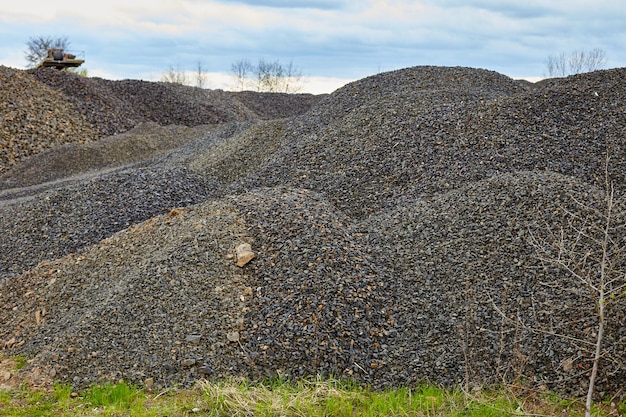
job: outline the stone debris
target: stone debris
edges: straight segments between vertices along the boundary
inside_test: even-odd
[[[239,342],[240,338],[240,336],[239,332],[235,331],[234,332],[230,332],[226,334],[228,341],[233,342]]]
[[[38,154],[50,148],[72,143],[89,143],[105,137],[125,132],[142,123],[157,123],[162,126],[175,125],[192,127],[202,125],[214,125],[227,122],[266,119],[293,116],[303,113],[322,97],[309,94],[291,94],[244,92],[237,93],[202,89],[174,84],[133,80],[112,81],[99,78],[86,78],[70,72],[47,68],[24,71],[0,66],[0,169],[1,173],[27,157]]]
[[[25,125],[1,124],[4,169],[0,170],[0,332],[6,353],[32,357],[23,370],[54,369],[54,379],[80,387],[100,381],[125,379],[158,390],[175,385],[190,386],[199,379],[243,376],[254,379],[283,375],[294,379],[317,375],[341,377],[378,387],[416,384],[425,380],[446,385],[524,380],[530,385],[578,395],[585,386],[596,323],[593,298],[569,273],[538,260],[536,242],[546,242],[564,227],[566,242],[576,241],[576,228],[599,225],[607,177],[620,200],[613,213],[618,231],[626,222],[626,69],[620,68],[533,83],[519,82],[492,71],[468,68],[420,66],[373,75],[320,97],[230,93],[127,80],[116,82],[51,72],[33,73],[1,68],[0,81],[14,90],[2,111]],[[626,297],[610,301],[603,364],[597,390],[611,396],[626,384],[626,370],[621,359],[626,348]],[[28,141],[39,133],[41,146],[18,154],[12,141]],[[54,110],[38,129],[26,130],[40,108]],[[55,143],[49,133],[64,127],[68,141]],[[626,268],[623,252],[612,261],[615,268]],[[613,241],[626,248],[626,236],[618,233]],[[171,99],[166,104],[156,99],[164,94]],[[244,241],[252,244],[232,253]]]
[[[236,264],[238,267],[242,267],[248,263],[257,256],[252,250],[250,243],[243,243],[238,245],[236,249]]]

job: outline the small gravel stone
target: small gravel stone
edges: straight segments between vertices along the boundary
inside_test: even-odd
[[[237,342],[241,339],[240,338],[239,332],[238,332],[234,331],[236,332],[230,332],[226,334],[228,341],[233,342]]]

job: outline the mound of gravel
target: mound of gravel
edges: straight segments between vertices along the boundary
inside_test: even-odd
[[[210,197],[216,188],[215,182],[183,168],[147,167],[114,171],[39,193],[31,197],[18,197],[0,204],[0,261],[2,278],[21,273],[42,261],[47,261],[62,257],[110,236],[114,233],[177,207],[182,207],[203,201]]]
[[[227,92],[219,90],[210,90],[164,82],[152,82],[137,80],[123,80],[113,81],[95,77],[82,77],[72,73],[50,69],[40,69],[29,71],[37,80],[65,94],[68,99],[85,112],[87,117],[103,136],[107,136],[125,131],[140,122],[153,122],[163,125],[178,125],[193,126],[228,122],[287,117],[300,114],[306,111],[322,97],[309,94],[291,94],[244,92]]]
[[[111,82],[97,78],[88,78],[66,71],[61,71],[50,68],[28,70],[26,73],[39,83],[45,85],[62,94],[65,102],[74,106],[79,109],[97,132],[99,137],[107,136],[126,131],[138,123],[147,120],[130,103],[116,95],[111,88]]]
[[[625,69],[602,71],[529,85],[490,71],[469,68],[415,67],[364,78],[320,99],[304,114],[272,120],[263,100],[246,108],[257,118],[231,121],[212,127],[148,127],[88,148],[103,154],[114,149],[110,158],[94,157],[67,177],[62,166],[81,159],[78,145],[44,153],[39,163],[54,172],[20,188],[35,165],[16,167],[3,180],[16,186],[0,193],[0,302],[1,339],[9,354],[24,354],[34,359],[23,370],[82,386],[104,379],[124,379],[152,386],[190,385],[199,378],[243,375],[252,378],[280,375],[295,378],[316,374],[344,376],[375,386],[410,385],[426,379],[447,385],[511,380],[579,395],[586,385],[596,329],[594,304],[586,287],[565,270],[537,259],[540,247],[554,257],[553,238],[562,234],[565,244],[577,243],[589,252],[590,267],[598,267],[597,243],[577,232],[594,233],[602,226],[606,154],[610,156],[607,173],[619,201],[613,213],[615,245],[625,248]],[[600,395],[617,393],[626,383],[623,355],[626,337],[626,298],[611,299],[599,389]],[[164,86],[130,82],[100,85],[103,97],[116,101],[116,87],[157,94]],[[234,249],[246,241],[257,256],[242,268],[235,266]],[[195,100],[196,89],[168,89],[176,104]],[[611,251],[612,269],[626,270],[623,252]],[[625,283],[623,273],[610,283],[617,288]],[[131,146],[144,140],[148,145],[136,149]],[[161,139],[170,144],[152,148]]]
[[[151,378],[160,388],[176,383],[189,385],[201,377],[235,375],[262,377],[281,375],[298,376],[339,371],[371,380],[388,347],[381,341],[390,334],[389,299],[384,295],[386,290],[359,239],[347,230],[345,221],[322,197],[299,190],[260,190],[241,199],[215,200],[184,209],[176,209],[120,232],[91,247],[53,262],[45,262],[16,279],[9,280],[2,288],[2,318],[6,324],[0,337],[20,347],[20,351],[36,359],[30,366],[83,387],[97,381],[123,378],[140,384]],[[242,242],[250,242],[259,259],[243,268],[236,267],[231,255]],[[302,227],[310,232],[302,235]]]
[[[598,206],[602,193],[572,178],[548,173],[519,173],[500,176],[398,207],[362,223],[353,223],[318,193],[284,188],[265,189],[174,210],[131,227],[60,260],[44,263],[2,286],[2,319],[7,325],[0,337],[21,353],[35,358],[28,368],[82,387],[98,381],[122,379],[163,388],[175,384],[189,385],[200,378],[239,375],[255,378],[283,375],[294,378],[317,374],[345,376],[377,386],[411,385],[426,379],[449,386],[463,381],[524,380],[564,392],[581,394],[586,376],[580,371],[589,369],[595,325],[594,304],[572,276],[556,268],[543,268],[528,235],[547,240],[573,212],[590,221],[590,212],[580,204]],[[620,299],[613,303],[605,340],[607,356],[619,362],[626,338],[626,300]],[[616,392],[625,377],[623,367],[606,363],[599,384],[600,392]],[[240,270],[232,257],[237,244],[249,242],[257,256]],[[624,207],[620,207],[617,224],[624,223]]]
[[[563,230],[563,248],[574,248],[574,240],[597,263],[602,257],[600,244],[578,236],[578,229],[596,238],[602,237],[604,219],[598,214],[606,210],[603,192],[576,179],[548,172],[516,172],[492,177],[427,199],[414,198],[360,224],[360,229],[366,231],[373,257],[389,276],[394,277],[396,330],[398,337],[393,344],[389,366],[392,380],[416,383],[425,377],[447,385],[472,381],[528,380],[559,391],[577,395],[585,394],[597,330],[596,293],[566,271],[540,261],[537,255],[546,249],[556,259],[555,247]],[[602,392],[616,392],[626,377],[622,354],[626,349],[626,298],[610,301],[603,366],[597,388]],[[622,233],[626,218],[626,200],[622,199],[621,204],[614,209],[611,232],[617,246],[626,247],[626,235]],[[626,258],[613,253],[613,266],[617,271],[626,269]],[[615,290],[626,283],[625,277],[613,274],[617,281],[609,286]],[[580,274],[580,258],[572,267]],[[592,269],[597,273],[600,269],[595,264]]]
[[[309,94],[265,93],[261,93],[250,91],[244,91],[231,93],[233,97],[245,105],[250,110],[261,119],[266,120],[296,116],[305,113],[322,99],[327,96],[326,94],[318,95]]]
[[[45,149],[67,143],[82,143],[94,140],[97,134],[91,123],[79,109],[73,105],[68,103],[62,93],[39,83],[25,72],[5,67],[0,65],[0,173],[30,155],[38,153]]]
[[[152,377],[159,388],[187,382],[215,373],[237,373],[245,357],[238,343],[229,342],[227,335],[240,329],[252,291],[247,287],[245,275],[226,255],[246,239],[246,231],[236,209],[225,202],[209,202],[186,210],[178,209],[122,231],[89,248],[52,262],[44,262],[18,279],[11,280],[2,287],[2,339],[14,341],[21,351],[36,359],[30,366],[43,376],[49,375],[82,387],[97,381],[123,379],[142,383]]]
[[[30,156],[66,143],[82,143],[125,132],[143,123],[155,123],[162,126],[181,125],[190,127],[231,122],[241,122],[293,116],[305,112],[323,96],[307,94],[288,94],[249,92],[226,92],[219,90],[209,90],[169,83],[134,80],[113,81],[95,77],[90,79],[70,72],[46,68],[24,71],[0,66],[0,115],[0,173]]]
[[[205,125],[192,128],[174,125],[163,126],[150,122],[138,126],[124,133],[104,138],[98,141],[81,144],[67,143],[44,151],[39,154],[31,156],[15,167],[0,174],[0,190],[5,190],[32,186],[83,174],[93,171],[97,171],[135,164],[167,153],[178,148],[191,141],[205,137],[214,129],[214,125]]]
[[[188,163],[190,168],[199,173],[218,180],[225,187],[248,174],[253,173],[287,143],[286,132],[289,121],[282,119],[269,121],[264,121],[233,134],[214,146],[206,147],[201,150],[197,148]]]
[[[356,380],[376,383],[389,349],[393,349],[388,339],[394,335],[392,312],[395,299],[389,295],[394,284],[380,275],[360,234],[354,231],[350,225],[350,220],[340,213],[322,196],[307,191],[280,188],[260,189],[232,199],[242,214],[258,258],[252,261],[247,271],[249,286],[255,289],[255,296],[249,301],[246,319],[244,347],[251,359],[253,375],[258,372],[265,377],[284,375],[288,377],[304,377],[317,374],[343,376],[348,375]]]
[[[308,115],[322,123],[327,123],[343,117],[363,106],[398,95],[404,96],[408,94],[433,91],[441,91],[460,92],[466,95],[476,94],[480,99],[486,100],[528,91],[529,87],[504,75],[489,70],[460,67],[418,66],[399,70],[381,73],[347,84],[323,99]],[[440,102],[435,95],[434,100],[441,104],[451,101],[444,97]]]
[[[231,188],[236,191],[262,186],[288,185],[322,192],[348,214],[362,218],[394,204],[406,196],[427,195],[460,187],[467,183],[518,170],[547,170],[573,176],[594,184],[603,184],[607,149],[613,157],[610,168],[610,177],[621,190],[626,182],[626,104],[625,89],[626,70],[618,69],[575,76],[536,90],[521,89],[515,81],[488,71],[463,68],[446,68],[418,67],[408,70],[381,74],[358,81],[337,91],[285,129],[285,145],[254,171]]]

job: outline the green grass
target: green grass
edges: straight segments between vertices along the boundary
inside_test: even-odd
[[[15,364],[15,369],[18,370],[22,369],[25,365],[26,363],[26,359],[24,356],[20,355],[13,357]]]
[[[470,417],[548,415],[584,416],[584,406],[581,400],[564,399],[554,394],[539,394],[513,387],[486,389],[470,394],[458,389],[445,389],[432,384],[383,390],[374,390],[348,382],[319,378],[306,381],[294,382],[278,379],[258,383],[237,379],[198,383],[194,389],[149,392],[126,383],[104,383],[75,394],[70,384],[57,384],[48,392],[32,390],[25,386],[11,391],[0,391],[0,416],[31,417],[58,416],[138,416],[142,417],[171,416],[305,416],[372,417],[376,416],[421,417],[447,416]],[[612,415],[608,405],[597,404],[596,416],[626,416],[626,404],[618,404]]]
[[[139,390],[133,386],[125,383],[113,384],[109,383],[104,384],[91,387],[84,395],[84,399],[93,407],[106,408],[128,409],[137,402],[141,403],[141,399],[142,397]]]

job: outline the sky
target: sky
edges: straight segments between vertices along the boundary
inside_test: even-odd
[[[349,82],[382,72],[420,65],[459,66],[492,70],[516,79],[535,81],[545,77],[547,57],[600,48],[606,55],[605,68],[626,67],[626,8],[623,0],[287,0],[102,0],[95,2],[80,0],[4,0],[0,5],[0,65],[22,69],[28,66],[25,55],[27,41],[35,37],[66,37],[70,43],[70,50],[84,53],[84,67],[90,76],[112,79],[135,79],[158,82],[168,70],[196,72],[199,67],[206,77],[205,88],[232,90],[237,85],[231,71],[234,63],[248,60],[254,64],[261,60],[294,66],[302,75],[300,82],[301,91],[317,94],[331,92]]]

